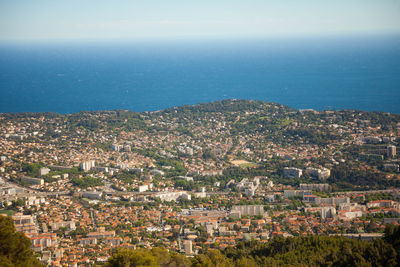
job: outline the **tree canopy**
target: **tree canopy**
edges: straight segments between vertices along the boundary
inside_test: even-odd
[[[13,221],[11,217],[5,216],[0,215],[0,266],[14,266],[18,267],[33,266],[42,266],[39,261],[35,258],[31,249],[31,243],[29,239],[24,234],[20,232],[16,232]]]
[[[124,249],[119,249],[110,259],[107,266],[189,266],[200,267],[205,266],[209,267],[242,266],[355,266],[399,266],[400,262],[400,226],[388,225],[385,230],[385,237],[372,241],[365,241],[338,236],[314,236],[292,237],[287,238],[279,237],[272,238],[269,242],[265,243],[254,241],[240,242],[234,247],[229,247],[223,250],[211,249],[205,251],[190,260],[181,255],[174,253],[169,253],[166,249],[154,248],[152,250],[140,249],[136,250]]]

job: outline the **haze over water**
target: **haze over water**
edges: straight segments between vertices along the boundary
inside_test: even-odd
[[[400,35],[382,35],[382,36],[286,38],[254,39],[243,41],[237,39],[206,41],[181,41],[105,42],[101,44],[76,42],[23,44],[14,43],[2,44],[0,48],[0,112],[48,112],[70,113],[85,110],[102,110],[125,109],[136,111],[148,111],[186,104],[194,104],[232,98],[261,100],[281,103],[295,108],[330,109],[354,109],[400,113]]]

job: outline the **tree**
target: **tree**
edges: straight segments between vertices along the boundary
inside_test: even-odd
[[[228,258],[218,250],[212,249],[210,249],[204,254],[199,255],[194,258],[192,266],[197,267],[201,267],[205,266],[210,267],[216,266],[214,267],[230,267],[234,265],[233,261],[232,260]]]
[[[117,267],[121,266],[126,267],[133,267],[137,266],[150,267],[154,267],[158,266],[157,262],[157,258],[150,253],[150,251],[143,249],[138,249],[134,250],[121,248],[123,249],[118,249],[116,253],[109,259],[106,265],[108,267]]]
[[[176,253],[169,253],[166,249],[160,248],[154,248],[150,250],[143,249],[139,249],[133,250],[132,249],[120,248],[112,256],[107,262],[106,267],[117,267],[121,266],[126,267],[133,267],[137,266],[148,267],[158,266],[165,267],[189,267],[191,264],[190,260],[184,256]]]
[[[12,218],[0,215],[0,266],[22,266],[20,267],[28,266],[42,266],[39,261],[35,258],[31,249],[31,243],[29,239],[24,234],[20,232],[16,232]]]

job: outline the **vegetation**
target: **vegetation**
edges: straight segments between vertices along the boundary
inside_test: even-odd
[[[182,267],[191,266],[191,263],[189,259],[179,254],[175,253],[169,253],[166,249],[158,248],[154,248],[150,250],[142,249],[131,250],[133,249],[120,248],[122,249],[118,249],[108,261],[105,267],[133,266],[131,267],[138,266],[154,267],[159,266],[173,266]]]
[[[72,183],[76,186],[83,188],[99,186],[103,185],[101,178],[96,178],[88,176],[86,177],[80,178],[76,178],[72,179]]]
[[[266,243],[262,243],[255,241],[239,242],[236,247],[229,247],[224,250],[209,249],[203,253],[196,256],[189,263],[188,259],[173,253],[169,253],[165,250],[158,248],[150,250],[141,249],[137,250],[121,249],[116,252],[110,259],[106,266],[194,266],[198,267],[205,266],[216,266],[220,267],[227,266],[344,266],[399,266],[400,262],[400,226],[388,225],[385,230],[385,238],[372,241],[366,241],[351,239],[339,236],[311,236],[287,238],[280,237],[276,237]]]
[[[14,266],[18,267],[33,266],[42,266],[39,261],[35,258],[32,250],[31,249],[31,242],[24,234],[20,232],[16,232],[13,221],[12,221],[11,217],[5,216],[0,215],[0,266]]]
[[[360,189],[385,189],[391,187],[400,187],[400,180],[391,180],[387,179],[383,173],[380,173],[366,170],[362,170],[353,166],[346,164],[341,164],[332,169],[330,179],[329,177],[328,182],[336,187],[335,189],[343,189],[347,190]]]

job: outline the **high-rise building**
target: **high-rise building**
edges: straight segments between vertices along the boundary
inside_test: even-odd
[[[80,164],[80,166],[81,170],[86,171],[84,172],[89,171],[94,167],[95,167],[95,161],[93,160],[88,160],[90,161],[85,161]]]
[[[392,145],[389,145],[387,148],[387,156],[390,158],[394,158],[396,155],[396,146]]]
[[[185,240],[183,243],[185,254],[186,255],[192,255],[193,253],[192,245],[192,241],[190,240]]]

